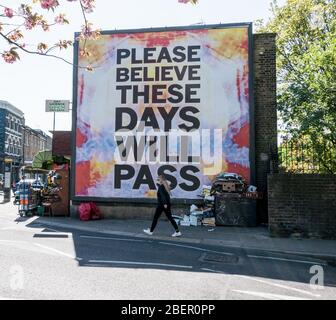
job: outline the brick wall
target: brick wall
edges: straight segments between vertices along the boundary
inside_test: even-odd
[[[253,52],[254,84],[254,90],[255,144],[256,176],[256,185],[259,191],[263,192],[265,195],[264,199],[257,204],[258,222],[267,222],[267,175],[272,169],[277,167],[277,121],[276,98],[276,55],[275,34],[266,33],[268,34],[254,34],[253,37],[254,48]]]
[[[268,176],[268,200],[269,228],[271,235],[276,236],[288,236],[295,233],[303,237],[316,237],[321,238],[336,239],[336,175],[300,174],[274,174]]]
[[[52,153],[54,155],[71,156],[72,152],[71,147],[71,131],[55,131],[53,132]]]

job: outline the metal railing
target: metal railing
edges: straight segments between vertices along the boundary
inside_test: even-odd
[[[287,139],[285,138],[278,147],[279,171],[283,172],[302,173],[313,173],[336,174],[336,145],[330,142],[306,142],[301,140]]]

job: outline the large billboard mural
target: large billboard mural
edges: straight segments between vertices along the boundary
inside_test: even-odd
[[[75,137],[74,160],[74,182],[73,191],[75,198],[96,198],[110,200],[114,198],[138,199],[155,197],[156,177],[160,174],[165,174],[171,185],[173,198],[184,199],[198,199],[203,185],[209,185],[216,175],[224,171],[238,173],[249,183],[251,178],[250,112],[250,44],[251,24],[227,26],[204,26],[200,28],[184,28],[119,32],[103,32],[99,39],[85,44],[91,53],[89,57],[81,54],[84,45],[81,41],[75,50],[78,67],[90,64],[95,67],[93,73],[81,68],[75,68],[74,127]]]

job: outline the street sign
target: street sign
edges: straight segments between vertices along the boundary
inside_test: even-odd
[[[70,102],[69,100],[46,100],[46,112],[69,112],[69,108]]]

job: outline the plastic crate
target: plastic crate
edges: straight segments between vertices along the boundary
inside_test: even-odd
[[[44,206],[37,206],[36,213],[36,215],[41,216],[43,215],[45,210]]]

